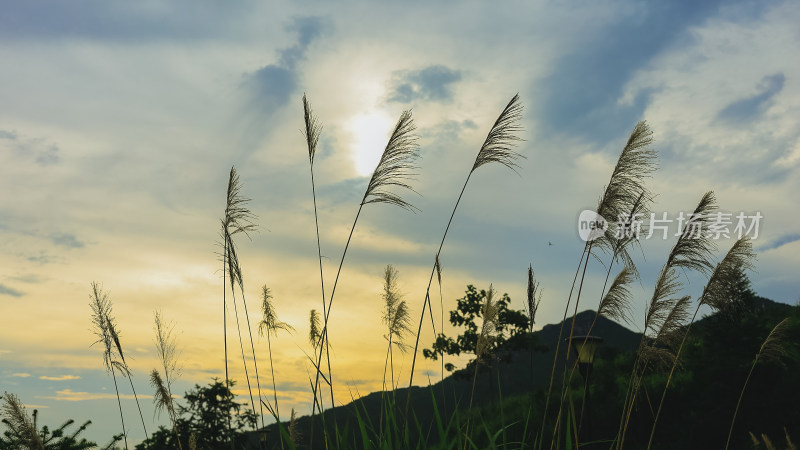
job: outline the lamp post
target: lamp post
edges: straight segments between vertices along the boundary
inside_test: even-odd
[[[571,345],[575,350],[575,355],[577,359],[579,371],[584,379],[585,385],[585,409],[590,411],[590,397],[589,380],[597,346],[604,341],[600,337],[584,335],[585,336],[573,336],[571,340]],[[584,441],[588,441],[591,434],[591,413],[587,411],[587,418],[584,431],[581,433]],[[583,410],[582,407],[579,427],[582,426]]]

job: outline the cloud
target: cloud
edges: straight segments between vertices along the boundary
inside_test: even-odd
[[[800,233],[791,233],[779,237],[768,242],[758,247],[757,250],[760,252],[777,249],[783,246],[800,240]]]
[[[12,154],[20,158],[26,158],[31,159],[40,166],[44,167],[54,165],[60,163],[60,148],[55,144],[49,143],[45,138],[28,138],[22,137],[15,131],[0,130],[0,149],[4,146],[10,150]]]
[[[535,105],[538,110],[537,118],[547,129],[567,135],[584,137],[600,142],[606,142],[631,127],[639,120],[655,89],[642,90],[628,103],[619,103],[625,84],[657,55],[681,37],[687,29],[703,21],[718,11],[719,0],[701,2],[683,0],[674,2],[638,3],[632,6],[623,1],[619,11],[611,11],[611,18],[599,17],[597,26],[593,24],[581,34],[586,38],[573,47],[565,49],[553,65],[551,73],[535,90],[539,99]]]
[[[297,33],[297,39],[296,44],[278,51],[280,55],[279,62],[275,64],[269,64],[251,73],[245,75],[245,86],[251,95],[253,105],[256,110],[265,113],[271,113],[287,104],[297,88],[298,73],[297,64],[305,58],[307,50],[311,43],[323,33],[325,25],[322,19],[315,17],[297,17],[285,28],[289,32]]]
[[[399,71],[394,73],[389,101],[407,103],[415,100],[438,101],[449,101],[453,98],[452,85],[462,79],[462,73],[442,65],[432,65],[416,71]]]
[[[12,373],[11,376],[14,377],[23,378],[27,378],[31,376],[31,374],[27,373]]]
[[[23,283],[32,284],[39,284],[44,282],[48,279],[40,275],[34,274],[27,274],[23,275],[20,275],[9,278]]]
[[[764,77],[759,85],[757,94],[735,101],[731,103],[720,111],[717,115],[717,120],[739,124],[754,120],[761,116],[767,108],[774,97],[782,91],[785,83],[785,75],[781,73],[776,74]]]
[[[71,248],[83,248],[85,245],[85,243],[77,239],[74,235],[67,233],[58,233],[50,236],[51,241],[56,245]]]
[[[44,251],[40,251],[38,255],[32,255],[25,258],[30,262],[37,263],[42,265],[50,263],[52,260],[51,256]]]
[[[178,1],[161,4],[155,7],[147,2],[108,2],[100,0],[78,0],[69,4],[33,0],[25,2],[3,2],[4,13],[0,16],[0,35],[5,37],[51,39],[84,37],[117,40],[150,40],[168,37],[207,37],[209,29],[214,26],[215,31],[241,29],[231,20],[241,13],[241,6],[214,1]]]
[[[112,393],[99,393],[79,392],[73,391],[70,389],[56,391],[56,396],[38,396],[37,398],[62,401],[71,401],[73,402],[91,400],[98,400],[117,399],[116,395]],[[120,398],[125,399],[135,399],[134,395],[120,395]]]
[[[80,376],[72,375],[63,375],[61,376],[40,376],[39,379],[53,381],[59,381],[76,380],[81,378]]]
[[[9,287],[2,284],[0,284],[0,295],[6,295],[14,297],[21,297],[26,294]]]

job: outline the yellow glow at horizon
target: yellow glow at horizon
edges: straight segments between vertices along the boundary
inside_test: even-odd
[[[373,111],[372,113],[360,115],[351,119],[349,129],[353,136],[354,148],[353,153],[353,157],[357,173],[362,176],[367,176],[371,175],[377,165],[389,139],[393,122],[391,118],[377,111]]]

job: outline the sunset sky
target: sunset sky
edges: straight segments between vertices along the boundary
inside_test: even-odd
[[[308,156],[303,135],[302,96],[305,92],[324,128],[314,170],[327,291],[368,180],[400,112],[411,108],[420,138],[420,168],[407,199],[421,210],[414,213],[379,203],[364,206],[337,289],[330,329],[338,403],[380,388],[386,345],[380,323],[382,276],[385,265],[395,264],[416,324],[436,249],[461,186],[490,127],[509,99],[518,92],[525,108],[518,175],[499,165],[481,167],[471,179],[442,252],[444,310],[452,310],[468,284],[509,293],[515,309],[523,309],[527,266],[531,263],[545,293],[536,326],[559,321],[583,244],[576,228],[579,213],[595,206],[628,134],[644,118],[653,129],[660,167],[647,185],[658,195],[652,210],[673,217],[693,209],[705,191],[714,190],[722,212],[763,215],[754,245],[759,257],[750,279],[758,294],[793,305],[800,297],[800,201],[800,28],[800,3],[791,1],[716,1],[476,2],[227,2],[204,0],[117,2],[94,0],[59,2],[0,0],[0,391],[11,391],[40,413],[41,422],[55,427],[68,418],[94,421],[84,436],[103,443],[120,430],[112,386],[90,328],[89,287],[95,280],[109,293],[147,421],[164,423],[166,415],[155,419],[146,375],[157,363],[153,341],[153,311],[175,322],[183,370],[176,392],[224,375],[222,348],[222,275],[217,244],[229,169],[235,165],[259,227],[250,240],[237,240],[251,319],[256,323],[261,285],[271,287],[279,317],[297,329],[272,342],[281,409],[309,413],[307,314],[321,303]],[[674,241],[653,237],[634,255],[643,277],[634,289],[638,332],[653,280]],[[596,308],[604,269],[593,260],[581,309]],[[415,380],[423,385],[440,378],[439,365],[419,358]],[[132,399],[123,404],[132,442],[144,438]],[[687,273],[687,294],[698,295],[704,280]],[[266,340],[258,339],[258,356],[265,388]],[[408,380],[409,356],[394,361],[401,380]],[[230,363],[239,388],[244,385],[241,358]],[[427,348],[433,337],[428,323],[420,340]],[[719,259],[733,241],[722,239],[716,255]]]

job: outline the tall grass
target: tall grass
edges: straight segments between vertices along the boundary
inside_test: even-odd
[[[786,329],[790,319],[787,317],[777,324],[771,331],[760,347],[754,359],[739,396],[735,410],[732,418],[725,449],[727,450],[730,444],[732,434],[739,408],[746,389],[754,369],[759,361],[770,360],[783,363],[783,359],[787,357],[788,353],[785,347],[786,335]],[[787,442],[789,440],[787,433]]]
[[[349,245],[362,210],[365,205],[373,203],[384,203],[401,207],[405,209],[413,210],[413,206],[400,195],[396,190],[407,190],[413,192],[413,188],[408,184],[413,177],[416,168],[415,162],[419,157],[418,137],[415,133],[416,128],[410,111],[404,111],[398,120],[384,149],[381,157],[371,177],[358,209],[341,257],[335,280],[328,301],[327,308],[323,314],[323,321],[320,346],[316,360],[316,377],[313,387],[313,395],[316,400],[319,385],[321,361],[323,354],[322,347],[328,348],[328,329],[330,314],[336,290]],[[331,374],[328,380],[331,392],[331,406],[335,405],[333,395],[333,380]],[[312,415],[315,410],[312,406]]]
[[[519,95],[515,94],[507,104],[494,123],[482,145],[468,174],[453,208],[434,258],[434,262],[426,289],[416,336],[409,379],[409,389],[413,384],[416,359],[422,327],[427,307],[430,313],[430,291],[434,275],[439,267],[439,261],[444,243],[458,207],[471,177],[477,169],[487,164],[496,163],[503,165],[513,170],[517,167],[516,161],[523,156],[514,150],[515,145],[522,139],[517,135],[522,129],[519,124],[523,108],[519,100]],[[410,399],[410,389],[406,404],[406,416]]]
[[[182,449],[180,438],[177,427],[177,417],[172,390],[172,385],[175,378],[181,372],[178,363],[177,338],[173,333],[175,324],[165,322],[160,312],[156,311],[154,315],[154,327],[156,334],[155,341],[157,353],[163,370],[163,378],[157,369],[152,369],[150,377],[152,386],[155,390],[154,401],[157,411],[166,410],[171,423],[179,448]]]
[[[675,370],[679,363],[681,353],[692,326],[702,305],[710,306],[713,311],[722,311],[730,308],[731,303],[736,302],[736,297],[731,292],[729,287],[741,279],[742,270],[751,269],[755,258],[749,238],[745,236],[736,241],[721,262],[717,264],[704,289],[698,300],[693,316],[683,332],[683,336],[677,350],[658,406],[648,443],[648,450],[652,445],[654,435],[667,392]]]
[[[92,310],[92,319],[93,331],[97,339],[92,345],[99,344],[102,346],[103,364],[107,371],[112,375],[117,399],[124,440],[126,449],[128,448],[127,435],[116,376],[116,370],[121,369],[123,367],[115,358],[114,334],[112,334],[113,321],[111,301],[106,293],[104,293],[98,283],[92,282],[91,286],[92,288],[90,306]]]
[[[647,209],[646,205],[652,197],[644,183],[656,168],[656,153],[650,146],[653,142],[652,131],[644,120],[634,127],[621,152],[610,178],[600,198],[595,212],[609,222],[616,220],[635,217],[636,213]],[[556,366],[565,325],[577,283],[578,287],[565,355],[568,362],[579,304],[590,256],[595,255],[591,252],[595,247],[606,252],[610,250],[613,254],[606,279],[614,262],[620,259],[635,270],[635,266],[627,251],[627,247],[633,240],[622,237],[615,238],[615,233],[620,231],[610,225],[605,234],[594,240],[587,241],[581,254],[566,303],[553,359],[550,379],[546,395],[545,406],[546,412],[554,384]],[[565,364],[560,398],[565,398],[567,371],[567,364]],[[559,402],[559,407],[554,434],[558,432],[563,402]],[[544,435],[546,417],[543,417],[540,435]],[[551,449],[554,443],[554,438],[551,442]]]
[[[403,353],[407,352],[409,348],[405,341],[406,334],[411,333],[410,324],[410,312],[398,285],[398,271],[391,265],[386,265],[384,272],[384,287],[382,295],[383,304],[382,321],[386,328],[387,350],[382,384],[381,401],[382,405],[380,422],[379,441],[383,440],[383,411],[391,407],[384,402],[384,393],[386,389],[387,367],[390,373],[391,389],[393,393],[396,387],[394,374],[393,351],[395,347]],[[389,404],[393,407],[395,403],[393,394]]]
[[[682,286],[679,280],[678,269],[697,271],[701,273],[708,273],[712,267],[711,258],[714,245],[708,234],[703,232],[712,219],[712,212],[716,210],[715,195],[710,191],[704,194],[697,206],[687,219],[676,242],[660,272],[654,287],[653,294],[646,308],[644,332],[638,348],[620,420],[617,445],[622,448],[635,401],[644,372],[650,363],[659,363],[668,367],[674,360],[675,356],[671,349],[675,349],[675,338],[688,315],[689,297],[676,297]]]
[[[278,331],[285,331],[289,332],[295,330],[292,326],[279,320],[274,306],[272,302],[273,298],[268,287],[265,284],[262,288],[262,319],[259,323],[259,335],[267,337],[268,349],[273,388],[274,400],[274,405],[267,407],[273,415],[276,421],[280,422],[280,416],[274,370],[274,365],[272,355],[271,336],[277,336]]]
[[[223,331],[225,378],[226,387],[230,381],[228,361],[227,320],[227,295],[226,276],[230,277],[231,292],[234,293],[234,287],[237,275],[240,271],[235,256],[235,249],[233,245],[232,237],[237,234],[242,233],[246,235],[255,230],[255,217],[246,206],[250,199],[243,197],[240,193],[239,177],[235,167],[231,167],[227,187],[226,204],[223,217],[221,221],[221,235],[223,284]],[[228,417],[228,434],[232,449],[233,447],[233,440],[231,419]]]
[[[431,429],[425,430],[409,407],[416,366],[415,362],[426,313],[436,334],[430,290],[435,274],[439,288],[442,336],[445,329],[441,261],[444,244],[470,180],[478,168],[497,163],[515,171],[521,154],[514,150],[520,139],[522,106],[515,94],[494,122],[478,152],[457,197],[438,246],[414,334],[409,308],[399,288],[397,271],[391,264],[384,267],[381,319],[386,328],[387,342],[378,425],[373,424],[366,409],[356,411],[360,442],[350,442],[349,430],[334,419],[332,431],[325,422],[323,397],[328,390],[331,410],[336,407],[329,334],[333,301],[350,244],[365,204],[383,203],[413,211],[417,209],[406,199],[420,154],[415,124],[409,111],[402,112],[368,182],[345,243],[330,293],[326,294],[315,183],[314,164],[322,128],[304,94],[303,103],[305,143],[308,151],[320,279],[321,308],[310,311],[308,340],[313,350],[308,357],[315,373],[308,380],[313,399],[308,447],[313,447],[315,414],[320,413],[326,448],[342,448],[360,444],[366,448],[391,448],[412,446],[410,434],[419,433],[421,446],[427,444]],[[656,153],[651,147],[653,133],[644,120],[635,125],[620,154],[610,178],[598,201],[596,212],[611,223],[604,234],[584,245],[565,305],[544,400],[540,433],[534,433],[534,449],[543,447],[551,397],[557,384],[556,375],[561,341],[566,340],[566,357],[549,446],[554,448],[579,446],[578,435],[583,409],[576,413],[576,392],[572,380],[578,362],[569,360],[590,258],[604,263],[605,277],[595,315],[586,334],[590,335],[599,317],[631,323],[632,299],[630,285],[640,276],[629,251],[639,243],[638,219],[649,211],[654,196],[644,184],[656,168]],[[752,246],[747,239],[738,240],[718,265],[710,263],[714,245],[703,231],[716,207],[713,193],[708,191],[688,217],[657,278],[645,310],[644,331],[636,351],[613,446],[622,449],[644,375],[652,365],[670,369],[651,431],[648,449],[652,444],[662,407],[688,335],[702,305],[717,311],[729,308],[728,287],[753,260]],[[249,198],[243,197],[238,173],[232,166],[228,178],[226,203],[221,225],[221,257],[223,265],[223,320],[225,383],[230,387],[227,318],[230,301],[233,307],[250,404],[256,412],[248,359],[252,358],[262,429],[264,425],[264,406],[278,423],[281,447],[298,448],[301,438],[294,408],[286,425],[281,422],[271,341],[281,331],[294,331],[292,326],[278,319],[270,289],[265,284],[261,289],[261,317],[257,331],[266,338],[274,398],[263,400],[255,347],[247,306],[245,288],[235,236],[255,231],[255,217],[248,207]],[[465,416],[454,406],[450,419],[440,417],[437,400],[433,397],[435,424],[444,448],[478,448],[476,434],[485,431],[492,447],[501,439],[507,448],[505,411],[500,403],[500,430],[482,429],[473,409],[479,368],[491,352],[500,326],[494,288],[490,285],[480,312],[482,322],[477,338],[471,387]],[[114,380],[126,448],[127,438],[116,374],[132,379],[111,311],[111,301],[95,282],[92,286],[92,320],[97,341],[103,349],[103,364]],[[179,446],[178,413],[171,388],[178,369],[173,327],[155,313],[156,343],[161,367],[150,372],[157,411],[166,410]],[[414,335],[408,394],[403,414],[399,413],[394,393],[398,386],[394,365],[394,350],[410,351],[409,333]],[[530,264],[525,305],[529,333],[533,332],[543,293]],[[739,398],[740,403],[756,363],[779,353],[785,320],[775,327],[756,355]],[[691,297],[682,294],[681,271],[695,271],[710,277],[691,315]],[[241,321],[246,322],[252,353],[247,356]],[[228,439],[233,448],[233,430],[229,416],[227,426]],[[23,410],[18,426],[28,427]],[[736,406],[731,426],[732,432],[740,404]],[[522,440],[528,440],[527,418]],[[518,442],[520,448],[529,448],[529,442]],[[531,350],[531,374],[533,370],[533,346]],[[590,387],[585,379],[584,396]],[[442,357],[442,380],[446,368]],[[386,396],[388,382],[393,393]]]

